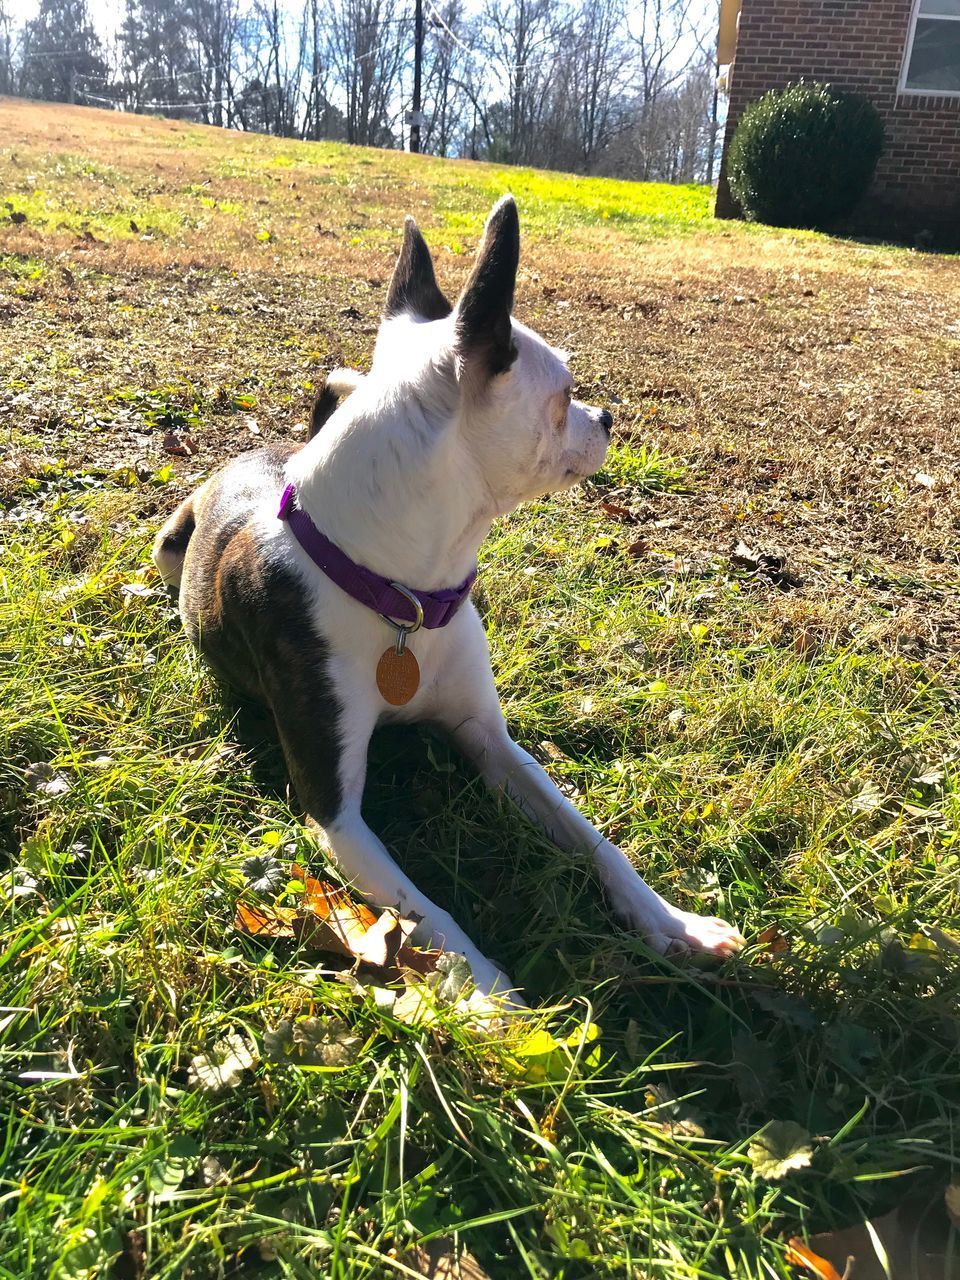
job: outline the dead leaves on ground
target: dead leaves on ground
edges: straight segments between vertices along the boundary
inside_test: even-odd
[[[729,557],[731,566],[746,573],[750,577],[776,587],[784,592],[802,586],[802,579],[789,568],[784,558],[778,555],[753,549],[741,540]]]
[[[400,1258],[404,1265],[424,1280],[489,1280],[488,1274],[469,1251],[457,1246],[450,1239],[436,1238],[424,1244],[414,1245]]]
[[[163,438],[162,445],[163,451],[174,456],[191,457],[199,453],[199,447],[190,435],[171,431],[166,433]]]
[[[270,940],[288,938],[311,950],[340,956],[380,970],[385,978],[400,977],[404,969],[425,976],[435,973],[441,952],[414,948],[409,940],[420,920],[401,916],[398,910],[390,908],[378,913],[363,903],[358,903],[343,889],[330,882],[317,880],[296,864],[291,867],[291,877],[304,886],[296,906],[276,906],[238,901],[234,927],[247,935]]]
[[[882,1216],[855,1223],[848,1227],[813,1235],[807,1244],[796,1238],[789,1239],[784,1259],[816,1280],[887,1280],[909,1277],[913,1280],[940,1280],[947,1275],[951,1253],[951,1228],[958,1226],[958,1217],[951,1212],[951,1201],[960,1201],[960,1191],[954,1183],[946,1188],[943,1199],[920,1191],[906,1198],[897,1208]]]
[[[817,1254],[799,1239],[795,1237],[789,1240],[787,1249],[785,1253],[785,1260],[792,1265],[803,1268],[813,1275],[818,1280],[842,1280],[834,1265],[826,1259]]]

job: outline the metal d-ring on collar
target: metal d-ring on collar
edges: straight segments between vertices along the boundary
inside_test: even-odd
[[[389,626],[396,630],[395,656],[399,658],[404,654],[407,637],[420,629],[423,623],[424,615],[422,604],[418,597],[402,585],[396,582],[390,582],[390,586],[402,595],[415,607],[415,621],[411,624],[396,621],[381,613],[377,615]]]

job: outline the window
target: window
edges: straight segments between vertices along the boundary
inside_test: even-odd
[[[900,90],[911,93],[960,95],[960,0],[917,0],[908,39]]]

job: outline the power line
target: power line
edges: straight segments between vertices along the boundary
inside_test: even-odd
[[[141,101],[134,104],[138,110],[187,109],[210,108],[218,106],[230,105],[234,100],[230,98],[224,98],[219,100],[187,102],[175,100],[166,102],[156,101]],[[126,101],[118,98],[108,98],[92,94],[82,89],[77,89],[78,95],[90,101],[101,103],[126,110]]]
[[[435,25],[441,26],[447,34],[468,56],[472,62],[476,62],[478,56],[477,52],[465,43],[449,26],[431,2],[431,0],[425,0],[427,7]],[[524,71],[527,65],[525,62],[510,64],[502,64],[505,71]]]
[[[202,74],[200,68],[188,71],[177,73],[147,77],[136,82],[140,86],[156,83],[165,84],[191,78],[196,78]],[[113,85],[117,83],[119,77],[104,77],[92,75],[88,73],[78,72],[76,77],[83,80],[97,83],[103,85]]]
[[[79,57],[88,57],[93,59],[98,56],[87,49],[68,51],[45,51],[33,52],[28,49],[23,53],[24,61],[47,58],[53,59]]]

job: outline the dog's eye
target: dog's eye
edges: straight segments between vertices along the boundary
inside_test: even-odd
[[[573,392],[572,387],[567,387],[564,392],[564,396],[566,401],[568,405],[572,402],[573,396]]]

